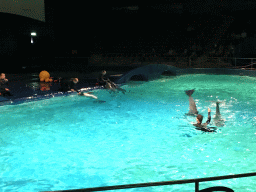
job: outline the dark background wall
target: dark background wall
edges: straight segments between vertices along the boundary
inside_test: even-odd
[[[201,45],[202,49],[200,54],[205,54],[207,50],[211,51],[216,43],[217,48],[221,45],[227,48],[232,44],[235,48],[232,56],[247,57],[256,57],[255,50],[255,42],[254,37],[256,33],[254,12],[256,7],[256,3],[248,0],[242,2],[237,0],[208,1],[184,1],[180,3],[176,1],[168,0],[163,0],[155,2],[124,1],[116,3],[102,2],[87,2],[86,4],[77,2],[58,2],[49,0],[45,0],[45,22],[38,21],[33,19],[12,14],[0,13],[1,24],[0,33],[0,56],[3,63],[12,70],[26,66],[46,68],[52,66],[70,65],[70,62],[63,63],[63,59],[56,62],[56,57],[89,57],[94,53],[133,53],[150,52],[165,53],[174,48],[177,53],[183,53],[186,48],[189,54],[193,53],[193,46]],[[38,35],[34,39],[34,44],[30,43],[31,39],[30,34],[31,31],[36,31]],[[247,38],[240,38],[243,31],[247,34]],[[87,58],[82,63],[86,65]]]

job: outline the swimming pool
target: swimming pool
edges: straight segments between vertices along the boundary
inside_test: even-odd
[[[106,90],[93,90],[94,94],[106,103],[96,103],[91,99],[73,94],[63,97],[59,97],[14,105],[1,106],[0,128],[0,188],[4,191],[39,191],[73,189],[113,185],[198,178],[252,172],[256,170],[254,166],[256,143],[256,118],[255,114],[256,104],[256,78],[243,76],[211,75],[184,75],[173,77],[162,77],[154,81],[142,82],[130,82],[121,87],[126,90],[126,94],[118,93],[110,93]],[[196,88],[193,97],[196,102],[199,113],[205,116],[204,121],[206,121],[208,106],[212,111],[212,121],[210,126],[214,126],[215,103],[210,101],[221,100],[220,109],[224,122],[223,126],[218,128],[216,133],[206,133],[195,129],[192,124],[196,118],[183,115],[188,112],[188,97],[183,90]],[[229,187],[236,191],[255,191],[255,177],[209,182],[200,184],[200,188],[221,185]],[[123,190],[120,191],[190,191],[194,188],[194,184]]]

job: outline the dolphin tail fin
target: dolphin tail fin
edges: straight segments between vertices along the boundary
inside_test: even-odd
[[[191,96],[195,90],[193,89],[191,90],[186,90],[185,93],[189,96]]]

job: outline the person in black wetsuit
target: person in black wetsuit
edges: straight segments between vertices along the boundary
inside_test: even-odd
[[[12,93],[11,95],[10,91],[6,86],[8,82],[8,79],[6,79],[5,74],[6,73],[1,73],[0,76],[0,95],[3,96],[12,96]]]
[[[74,91],[78,92],[77,87],[76,89],[76,85],[79,81],[78,78],[72,78],[68,79],[61,79],[60,82],[61,87],[60,90],[61,91],[65,92],[70,91],[74,92]]]
[[[97,84],[100,85],[104,85],[105,86],[107,81],[110,80],[105,78],[106,72],[106,70],[102,70],[102,71],[99,75],[97,79]]]
[[[192,125],[196,126],[196,129],[208,132],[213,132],[215,131],[208,128],[207,129],[207,125],[211,122],[211,110],[212,109],[208,108],[208,118],[206,122],[202,124],[203,118],[203,116],[199,114],[198,116],[197,114],[197,119],[196,117],[197,123]]]
[[[79,81],[79,79],[77,78],[72,78],[68,79],[64,78],[65,79],[60,79],[60,84],[61,86],[60,91],[61,91],[65,92],[70,91],[74,92],[75,91],[77,92],[79,96],[83,96],[90,97],[97,100],[101,103],[105,102],[106,101],[99,100],[97,96],[91,94],[91,92],[86,92],[88,93],[83,92],[79,92],[77,88],[76,89],[76,85]]]
[[[107,89],[114,90],[112,89],[117,89],[118,87],[117,85],[104,75],[106,75],[106,70],[102,70],[102,71],[98,78],[97,79],[97,83],[98,85],[102,85]]]
[[[102,85],[107,89],[113,91],[117,91],[115,90],[121,91],[124,95],[125,93],[127,91],[121,88],[113,82],[108,78],[105,77],[106,73],[106,70],[102,70],[102,71],[98,78],[97,79],[97,83],[98,85]]]

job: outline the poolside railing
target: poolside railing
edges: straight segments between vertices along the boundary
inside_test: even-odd
[[[93,54],[89,59],[89,63],[95,65],[137,65],[160,64],[165,64],[170,65],[181,68],[189,68],[193,67],[200,68],[216,68],[223,67],[225,68],[231,66],[235,64],[234,57],[225,57],[203,56],[199,56],[177,55],[173,55],[154,53],[138,53],[140,54],[133,53],[127,54],[129,53],[110,53],[106,54]]]
[[[55,63],[71,63],[77,67],[82,66],[90,65],[99,66],[130,66],[154,64],[162,64],[171,65],[180,68],[238,68],[253,69],[253,64],[256,58],[245,58],[231,57],[199,56],[172,55],[165,54],[149,53],[150,54],[144,53],[139,54],[133,53],[107,53],[103,54],[94,54],[89,57],[79,57],[75,56],[63,57],[55,57]],[[246,67],[247,65],[250,65],[250,68]]]
[[[221,176],[202,178],[193,179],[181,180],[169,181],[157,182],[139,183],[135,184],[119,185],[113,186],[99,187],[91,188],[77,189],[69,190],[51,191],[52,192],[84,192],[101,191],[116,190],[123,189],[140,188],[145,187],[162,186],[178,184],[182,184],[195,183],[195,192],[200,192],[199,187],[199,183],[202,182],[212,181],[221,180],[238,178],[247,177],[256,176],[256,172],[251,172],[253,173],[248,173],[229,175]],[[226,189],[231,189],[228,191],[233,191],[232,189],[228,188]]]
[[[255,63],[256,64],[254,61],[256,60],[256,58],[233,58],[234,64],[235,66],[233,67],[238,68],[250,69],[251,68],[252,70]],[[243,61],[241,62],[245,65],[240,66],[242,65],[238,65],[237,67],[237,61]],[[247,67],[251,67],[249,68]]]

